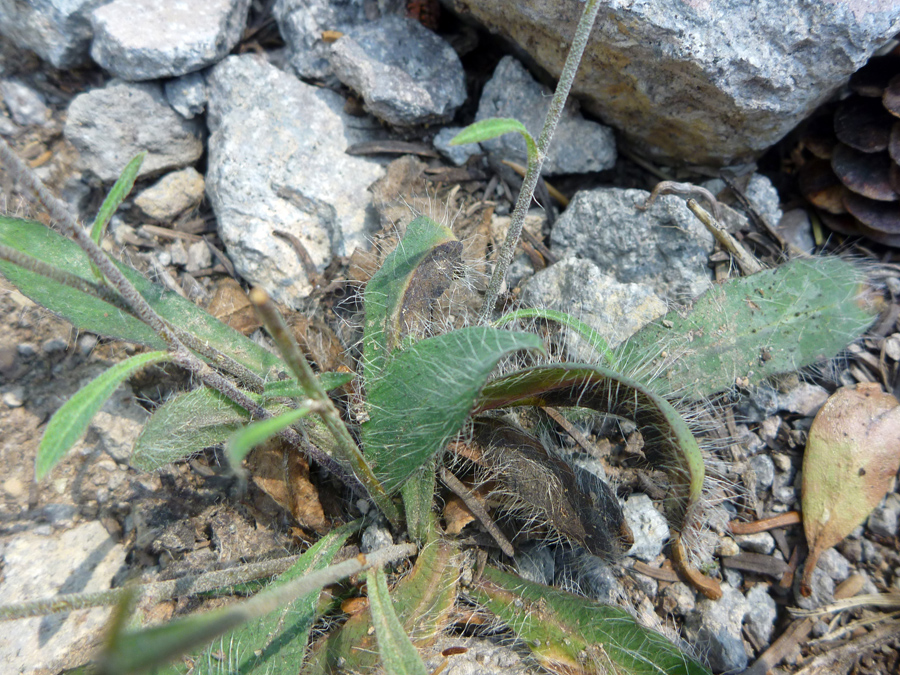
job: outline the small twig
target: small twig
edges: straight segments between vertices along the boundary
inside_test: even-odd
[[[750,275],[761,271],[765,268],[729,233],[703,209],[699,205],[694,199],[687,200],[687,206],[704,225],[722,246],[733,255],[745,274]]]
[[[722,597],[722,590],[718,581],[705,575],[693,566],[689,561],[681,536],[677,534],[671,541],[672,560],[674,568],[684,579],[688,583],[708,598],[716,601]]]
[[[815,624],[816,619],[809,617],[794,621],[770,647],[741,675],[764,675],[771,669],[778,665],[795,647],[806,639]],[[834,595],[835,599],[845,599],[853,596],[861,590],[866,580],[859,574],[852,576],[840,584],[835,590]]]
[[[859,607],[885,607],[893,609],[900,608],[900,592],[892,592],[890,593],[866,594],[838,600],[827,605],[813,609],[807,610],[799,608],[789,608],[789,612],[795,616],[818,616],[847,610]]]
[[[720,177],[757,226],[766,231],[770,237],[776,241],[782,251],[790,251],[794,256],[798,253],[805,257],[809,257],[805,253],[788,244],[783,237],[768,220],[764,217],[750,200],[738,186],[732,176],[725,172],[721,172]]]
[[[590,455],[595,457],[597,450],[591,442],[568,420],[556,409],[550,406],[543,406],[543,410],[558,424],[562,427],[571,438]]]
[[[283,239],[289,243],[297,254],[306,275],[311,285],[316,288],[322,285],[322,279],[308,251],[300,239],[293,234],[289,232],[278,230],[274,230],[273,235]]]
[[[617,148],[619,153],[642,168],[649,173],[664,181],[672,181],[673,177],[669,173],[658,167],[636,153],[626,145],[621,145]]]
[[[658,183],[653,189],[650,195],[644,203],[635,207],[641,210],[646,210],[650,208],[660,196],[671,194],[703,199],[708,203],[716,220],[722,222],[720,205],[713,194],[705,188],[689,183],[683,183],[666,180]]]
[[[635,560],[632,569],[636,572],[658,580],[672,583],[680,581],[680,579],[674,570],[654,567],[639,560]]]
[[[141,598],[153,603],[157,603],[178,597],[197,595],[258,579],[280,574],[291,567],[299,556],[290,556],[283,558],[244,565],[228,569],[187,576],[172,580],[131,586],[91,593],[73,593],[42,600],[0,606],[0,621],[48,615],[89,608],[115,605],[128,594],[137,592]]]
[[[740,535],[762,533],[780,527],[785,527],[802,523],[800,512],[796,511],[790,511],[773,517],[752,522],[747,522],[733,521],[729,522],[729,528],[732,534]]]
[[[479,520],[498,545],[504,554],[511,558],[515,555],[514,548],[509,540],[504,536],[478,499],[446,468],[442,467],[440,471],[441,479],[449,489],[461,499],[469,509]]]
[[[562,193],[548,182],[544,181],[549,195],[559,203],[564,208],[568,206],[570,200]],[[502,163],[510,168],[521,177],[526,176],[526,168],[517,163],[507,160],[502,160]]]

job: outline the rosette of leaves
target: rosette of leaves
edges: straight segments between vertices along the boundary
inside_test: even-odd
[[[621,518],[614,513],[594,513],[595,497],[587,494],[566,465],[545,454],[518,429],[480,418],[485,413],[523,406],[582,407],[630,418],[639,425],[646,443],[665,458],[672,479],[669,512],[679,549],[682,536],[701,524],[705,466],[696,438],[667,396],[697,379],[670,363],[653,368],[668,375],[651,383],[636,375],[635,359],[658,357],[659,342],[670,345],[694,340],[678,365],[693,363],[700,369],[728,363],[725,381],[749,368],[746,361],[723,361],[723,354],[779,352],[777,329],[834,309],[835,319],[808,323],[803,336],[840,335],[814,350],[789,351],[775,363],[785,371],[830,355],[861,332],[872,315],[858,305],[860,276],[850,264],[829,271],[836,286],[806,293],[817,284],[820,268],[797,264],[723,287],[723,295],[710,299],[711,306],[733,303],[734,322],[722,323],[721,311],[666,322],[663,339],[651,330],[635,337],[631,350],[612,355],[594,333],[565,316],[546,316],[579,328],[607,359],[603,365],[588,363],[538,364],[494,377],[497,363],[517,351],[541,352],[544,342],[534,334],[481,325],[432,335],[431,312],[458,269],[461,246],[449,229],[422,217],[410,224],[400,244],[366,286],[363,355],[357,382],[367,418],[354,436],[324,392],[347,381],[346,375],[313,372],[262,296],[255,299],[280,350],[280,356],[269,353],[185,300],[154,285],[119,262],[117,268],[167,329],[162,332],[137,319],[133,303],[103,280],[105,259],[86,257],[78,245],[32,221],[0,217],[0,270],[25,294],[85,330],[146,345],[150,350],[110,369],[80,391],[52,418],[38,456],[38,476],[44,477],[85,430],[90,419],[117,386],[144,365],[174,358],[189,363],[171,350],[171,335],[230,384],[215,389],[208,386],[177,396],[159,408],[137,443],[133,463],[148,468],[187,457],[208,446],[225,443],[235,463],[255,444],[278,433],[342,474],[350,487],[367,492],[399,533],[403,524],[421,547],[413,575],[396,586],[388,603],[384,574],[372,571],[369,614],[337,631],[315,652],[308,668],[329,663],[329,654],[372,654],[372,626],[380,655],[397,672],[422,672],[415,648],[442,629],[456,595],[455,548],[434,529],[435,475],[447,446],[472,419],[491,429],[481,440],[496,453],[524,453],[533,475],[497,473],[514,487],[544,480],[561,486],[560,499],[537,505],[546,521],[565,538],[599,555],[616,554]],[[129,659],[129,645],[146,644],[144,653],[156,660],[176,653],[202,642],[270,612],[275,594],[219,621],[197,620],[194,632],[181,629],[123,632],[124,619],[118,619],[105,660],[116,673],[146,666]],[[663,663],[683,663],[683,672],[702,672],[696,664],[634,622],[616,620],[604,637],[604,652],[590,663],[607,660],[613,672],[659,672]],[[560,617],[529,628],[528,642],[550,645],[590,644],[595,638],[588,625]],[[233,644],[260,644],[268,657],[264,663],[250,659],[244,673],[269,668],[289,642],[284,622],[276,621],[264,637],[240,634]],[[318,576],[284,604],[302,596],[306,607],[315,605],[321,585],[362,570],[364,561]],[[127,177],[112,192],[104,210],[129,192]],[[582,604],[587,617],[597,613],[584,599],[567,598],[558,608]],[[529,603],[525,584],[504,590]],[[295,654],[284,667],[295,673],[303,656]],[[290,628],[292,635],[307,635],[308,625]],[[298,430],[311,442],[301,446]],[[519,621],[507,619],[515,633]],[[396,664],[387,654],[403,655]]]

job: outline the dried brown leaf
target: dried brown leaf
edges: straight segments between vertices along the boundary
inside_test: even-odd
[[[804,527],[810,551],[803,573],[801,592],[809,594],[809,582],[819,556],[826,550],[839,542],[858,526],[883,499],[900,467],[900,403],[893,395],[882,392],[880,386],[874,383],[862,383],[852,387],[843,387],[831,396],[817,415],[811,427],[804,457],[801,495]]]
[[[226,276],[217,285],[215,294],[207,309],[210,314],[231,327],[245,335],[249,335],[261,326],[247,295],[235,279]]]
[[[443,511],[443,515],[446,525],[445,532],[452,536],[458,535],[463,530],[466,525],[475,520],[475,517],[470,510],[460,498],[454,495],[447,498]]]
[[[326,517],[315,486],[310,482],[308,461],[297,452],[286,449],[280,439],[271,439],[252,452],[248,459],[248,465],[251,472],[253,482],[283,508],[289,512],[302,526],[321,534],[328,532],[332,527],[332,523]]]

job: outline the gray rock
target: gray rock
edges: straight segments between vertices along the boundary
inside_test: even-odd
[[[668,598],[674,603],[675,609],[675,613],[684,616],[696,609],[696,597],[694,591],[683,582],[677,581],[665,587],[661,594],[664,598]]]
[[[377,524],[372,524],[362,533],[360,549],[363,553],[370,553],[394,544],[393,539],[389,530]]]
[[[87,434],[83,440],[75,446],[77,452],[92,453],[98,448],[103,450],[119,463],[127,463],[131,455],[135,442],[150,414],[138,404],[133,392],[128,386],[118,388],[91,420]]]
[[[555,574],[555,559],[553,550],[544,544],[536,543],[516,548],[516,565],[519,575],[523,578],[532,582],[547,585],[552,585]]]
[[[444,675],[533,675],[536,671],[530,664],[528,658],[523,656],[512,644],[505,644],[479,638],[439,634],[433,644],[419,648],[427,673],[440,672]],[[446,650],[463,647],[462,653],[453,653],[449,658],[445,655]]]
[[[695,610],[687,615],[685,622],[685,630],[689,641],[701,652],[705,654],[708,662],[714,672],[740,672],[747,666],[748,658],[741,635],[742,622],[748,611],[748,603],[740,592],[728,585],[722,585],[723,596],[716,602],[705,598],[698,601]]]
[[[603,273],[592,261],[570,257],[538,272],[525,284],[521,299],[525,306],[551,309],[567,313],[586,323],[606,339],[610,347],[615,347],[643,326],[665,314],[666,306],[648,287],[635,283],[618,283],[614,278]],[[571,357],[589,362],[598,360],[599,355],[580,337],[571,330],[565,338]]]
[[[135,199],[134,203],[145,215],[154,220],[165,222],[175,218],[180,214],[199,205],[204,193],[205,183],[202,175],[193,168],[189,167],[178,171],[167,174],[152,186],[142,191]]]
[[[17,351],[19,355],[26,359],[33,358],[37,353],[37,349],[35,345],[31,343],[25,342],[17,345]]]
[[[198,122],[186,120],[173,111],[167,104],[160,85],[155,83],[129,83],[114,81],[107,86],[75,97],[69,107],[64,134],[79,152],[84,170],[104,182],[114,182],[131,159],[142,150],[148,152],[138,175],[143,177],[186,166],[196,161],[203,153],[202,130]]]
[[[834,594],[835,583],[832,577],[817,565],[812,574],[809,585],[811,590],[810,595],[805,596],[800,592],[801,578],[800,574],[794,574],[793,593],[794,599],[797,605],[803,609],[815,609],[831,602],[834,600]]]
[[[588,554],[582,550],[572,551],[561,548],[556,551],[556,575],[555,584],[562,587],[577,587],[586,596],[603,603],[610,604],[620,604],[626,597],[625,591],[611,567],[601,558]]]
[[[780,208],[780,198],[777,191],[769,178],[755,172],[750,178],[747,186],[743,191],[744,196],[750,201],[757,213],[765,219],[774,228],[780,221],[782,217],[782,212]],[[725,182],[719,179],[715,179],[702,183],[704,187],[716,195],[727,189]],[[735,203],[730,207],[749,218],[749,212],[739,203]]]
[[[829,393],[823,387],[809,383],[802,382],[785,394],[780,392],[777,400],[778,410],[797,414],[808,417],[813,417],[829,397]]]
[[[773,536],[767,532],[760,532],[760,533],[740,535],[735,535],[735,540],[743,550],[766,555],[771,554],[775,548],[775,541]]]
[[[449,143],[462,129],[462,127],[445,127],[437,134],[433,140],[433,146],[439,153],[448,159],[457,166],[465,165],[470,157],[479,154],[483,151],[479,143],[475,143],[455,146]]]
[[[17,124],[16,125],[5,112],[0,111],[0,136],[11,137],[17,136],[22,130]]]
[[[745,594],[748,608],[744,621],[746,630],[761,644],[766,645],[770,643],[777,614],[777,607],[775,602],[768,591],[768,586],[764,584],[757,584]]]
[[[109,0],[32,0],[28,2],[17,0],[0,0],[0,33],[18,46],[34,52],[57,68],[64,69],[82,65],[88,61],[92,31],[89,18],[91,10]]]
[[[55,504],[51,503],[44,506],[41,510],[41,516],[44,521],[58,529],[63,528],[71,528],[79,511],[74,505],[68,504]]]
[[[836,582],[842,582],[850,576],[852,570],[849,561],[834,548],[829,548],[822,554],[817,562],[817,568],[824,572]]]
[[[325,30],[346,33],[356,27],[381,16],[379,6],[389,3],[369,3],[358,0],[277,0],[273,12],[282,35],[289,47],[290,54],[289,63],[300,77],[314,79],[325,79],[333,73],[330,61],[330,45],[324,41],[322,35]],[[399,6],[384,13],[405,14],[405,4],[401,10]]]
[[[187,119],[191,119],[205,111],[208,95],[205,80],[202,74],[194,72],[166,81],[164,85],[164,91],[169,104],[174,110]]]
[[[312,289],[294,248],[272,232],[278,230],[296,234],[321,272],[334,255],[349,255],[356,247],[367,248],[367,237],[377,226],[377,220],[366,188],[385,173],[376,161],[347,155],[344,151],[352,143],[371,139],[367,131],[359,129],[359,121],[343,113],[343,99],[329,90],[313,87],[251,55],[229,57],[212,69],[209,78],[208,122],[210,129],[207,193],[218,220],[220,234],[239,273],[253,283],[263,286],[279,301],[295,307]]]
[[[10,408],[14,408],[21,407],[25,401],[25,391],[23,386],[14,386],[2,393],[2,400],[5,405]]]
[[[894,493],[889,493],[878,507],[869,515],[867,526],[870,531],[878,535],[886,537],[894,537],[898,532],[898,522],[900,522],[900,494]]]
[[[604,273],[614,276],[620,283],[640,283],[649,286],[664,299],[688,296],[693,299],[712,286],[706,261],[714,246],[713,238],[686,207],[684,200],[672,195],[662,196],[646,211],[636,209],[649,197],[649,193],[637,189],[601,188],[577,193],[551,231],[551,250],[560,257],[576,256],[592,260]]]
[[[656,0],[645,2],[604,2],[572,91],[589,111],[621,131],[631,141],[657,157],[703,164],[726,164],[762,152],[784,136],[834,92],[877,49],[900,30],[900,7],[893,3],[811,2],[804,0],[759,0],[749,13],[741,0],[718,2],[685,2],[681,0]],[[521,45],[552,77],[559,77],[582,6],[578,3],[494,0],[452,0],[452,7]]]
[[[646,562],[652,561],[661,554],[664,545],[670,534],[667,522],[663,515],[659,513],[648,496],[644,494],[633,494],[625,500],[623,508],[625,518],[634,536],[634,544],[627,554]]]
[[[611,128],[583,119],[576,104],[571,100],[567,103],[555,133],[541,172],[547,175],[601,171],[613,167],[617,157],[614,134]],[[476,116],[477,121],[493,117],[514,118],[523,123],[534,138],[538,139],[553,93],[534,80],[527,70],[514,58],[508,56],[501,59],[491,79],[485,84]],[[505,159],[524,166],[527,162],[525,143],[520,134],[512,133],[480,143],[496,162]]]
[[[752,469],[756,475],[756,488],[758,492],[765,491],[772,485],[775,474],[775,469],[774,464],[769,456],[764,454],[759,454],[750,458],[749,462]]]
[[[68,344],[66,340],[59,338],[52,338],[45,340],[42,344],[42,350],[45,354],[52,355],[61,353],[67,351]]]
[[[212,266],[212,254],[206,243],[202,241],[191,243],[187,250],[188,258],[185,269],[189,272],[195,272]]]
[[[90,56],[105,69],[126,80],[137,81],[184,75],[215,63],[224,58],[239,41],[246,21],[250,0],[206,0],[202,2],[183,2],[179,0],[115,0],[91,12],[94,35]]]
[[[93,350],[99,342],[98,336],[88,333],[82,333],[77,340],[78,351],[82,356],[87,357]]]
[[[46,105],[43,95],[19,81],[14,79],[0,80],[0,94],[13,121],[22,126],[45,126],[49,124],[51,112]]]
[[[4,542],[3,559],[4,576],[0,588],[5,603],[15,603],[51,597],[61,593],[84,592],[108,590],[113,577],[125,561],[125,547],[115,543],[101,524],[93,521],[64,532],[43,536],[28,532],[17,534]],[[84,663],[90,656],[90,648],[102,639],[110,609],[101,608],[8,622],[0,635],[0,650],[6,672],[55,672]]]
[[[368,111],[383,121],[396,126],[409,126],[450,120],[466,98],[465,75],[459,57],[449,44],[416,21],[402,17],[388,16],[352,29],[332,45],[331,65],[335,74],[341,82],[360,94]]]
[[[805,209],[797,208],[786,211],[777,225],[777,230],[788,243],[805,253],[812,254],[816,246],[812,231],[812,225],[808,213]]]

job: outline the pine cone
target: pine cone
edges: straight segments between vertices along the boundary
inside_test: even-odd
[[[800,191],[818,210],[825,224],[839,233],[867,237],[876,242],[891,246],[900,246],[900,55],[892,54],[873,58],[849,80],[851,95],[811,121],[802,139],[803,146],[815,158],[804,163],[799,174]]]

